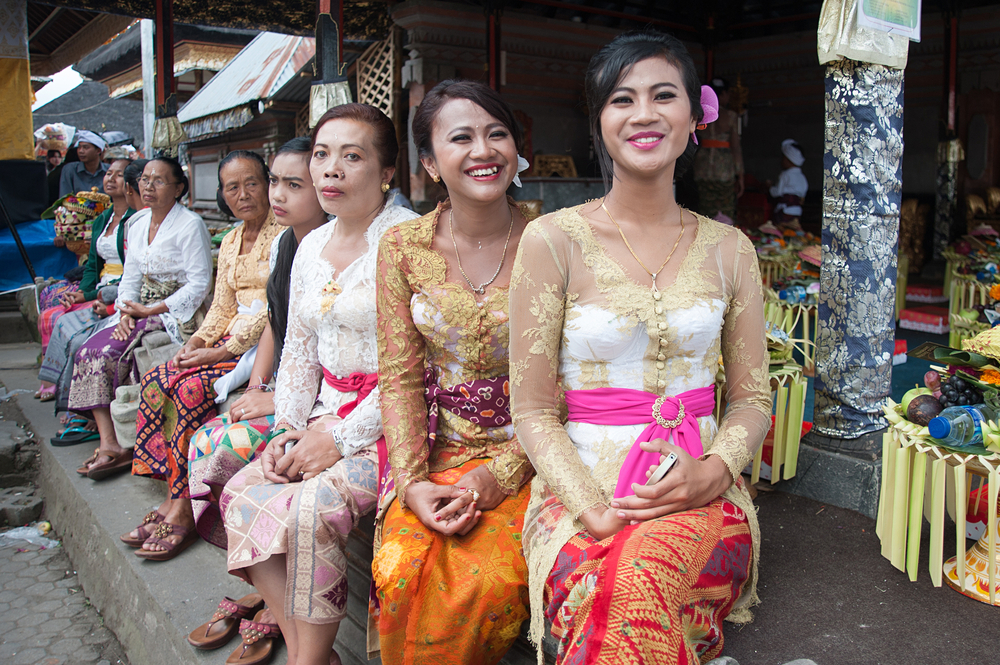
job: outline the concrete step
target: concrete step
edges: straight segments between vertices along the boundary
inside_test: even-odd
[[[117,538],[136,526],[147,512],[159,505],[166,493],[163,482],[123,475],[96,483],[74,472],[95,447],[94,443],[55,448],[48,443],[58,427],[49,404],[41,404],[26,393],[14,397],[41,442],[39,482],[45,501],[45,514],[61,536],[87,596],[104,617],[105,625],[115,633],[133,664],[175,662],[185,665],[221,665],[239,642],[236,638],[226,647],[210,652],[196,651],[186,641],[187,634],[210,617],[223,596],[238,598],[251,591],[246,583],[226,573],[225,552],[200,540],[173,561],[158,563],[141,560]],[[364,528],[356,529],[348,544],[349,576],[348,616],[340,625],[336,647],[345,664],[381,663],[366,659],[366,632],[373,526],[366,518]],[[1,377],[7,391],[35,386],[37,369],[25,365],[33,345],[0,345],[0,368],[6,368]],[[534,649],[528,644],[523,634],[503,662],[507,665],[535,665]],[[275,662],[283,662],[285,655],[283,644]]]

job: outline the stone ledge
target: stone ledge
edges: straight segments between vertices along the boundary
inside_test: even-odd
[[[778,483],[773,487],[778,490],[805,497],[831,505],[852,510],[874,519],[877,514],[882,468],[880,455],[874,459],[862,459],[857,456],[825,450],[808,445],[805,438],[800,445],[796,477]]]
[[[63,540],[63,545],[74,564],[88,599],[101,612],[107,627],[115,633],[133,664],[177,662],[182,665],[221,665],[240,641],[236,637],[225,647],[209,652],[195,650],[185,641],[189,632],[209,618],[224,595],[238,598],[250,592],[251,587],[226,572],[225,552],[203,541],[198,541],[175,560],[161,563],[142,561],[117,536],[130,530],[161,502],[166,489],[163,482],[123,475],[95,483],[74,471],[95,446],[93,442],[69,447],[52,447],[48,442],[58,428],[49,404],[40,403],[24,393],[17,397],[19,406],[42,444],[38,482],[45,501],[45,513]],[[356,529],[348,544],[349,578],[348,616],[341,625],[335,645],[345,665],[380,664],[380,658],[367,662],[365,637],[371,558],[371,527]],[[520,637],[502,661],[503,665],[535,665],[534,649],[526,642],[527,621]],[[36,369],[5,370],[2,377],[7,390],[36,386]],[[0,366],[11,366],[4,361],[14,350],[0,348]],[[275,662],[284,662],[284,645],[276,654]],[[554,650],[554,643],[547,639],[547,651]]]

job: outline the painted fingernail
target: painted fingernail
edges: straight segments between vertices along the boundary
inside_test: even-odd
[[[438,522],[441,520],[441,516],[439,515],[434,515],[434,519],[437,523]]]
[[[465,492],[468,490],[464,487],[458,487],[459,490],[463,492]]]

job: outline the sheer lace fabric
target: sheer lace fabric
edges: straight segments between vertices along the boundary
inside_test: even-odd
[[[696,232],[672,261],[657,300],[647,282],[623,267],[631,255],[613,256],[606,249],[621,244],[603,240],[575,207],[529,225],[522,239],[511,285],[511,363],[512,409],[517,435],[538,473],[525,521],[525,550],[529,565],[532,609],[542,608],[542,587],[560,549],[573,534],[583,529],[577,518],[591,507],[609,505],[624,458],[644,425],[610,426],[563,422],[557,390],[617,387],[670,395],[714,384],[721,352],[726,371],[728,408],[720,424],[711,416],[699,419],[704,450],[723,459],[736,481],[770,428],[771,402],[760,277],[754,248],[741,232],[698,216]],[[749,513],[756,553],[760,542],[755,515],[745,490],[735,483],[724,495]],[[536,639],[542,633],[541,614],[534,614],[532,631]],[[752,583],[743,592],[749,602],[754,596]]]
[[[398,206],[389,206],[374,220],[365,234],[369,249],[338,275],[321,254],[334,233],[337,223],[335,219],[308,234],[299,246],[292,267],[290,290],[288,325],[277,379],[275,397],[276,428],[304,430],[309,419],[337,412],[342,405],[355,399],[358,393],[337,391],[324,382],[323,368],[336,376],[345,377],[354,372],[369,374],[377,371],[375,291],[376,263],[379,239],[386,230],[399,223],[417,216],[412,211]],[[382,420],[378,392],[376,388],[344,419],[333,428],[332,433],[342,454],[346,456],[375,442],[382,434]]]
[[[232,336],[226,343],[227,349],[236,356],[241,355],[257,343],[267,321],[266,296],[266,285],[270,270],[270,252],[272,241],[284,230],[276,221],[273,212],[269,212],[253,246],[246,254],[240,255],[245,225],[240,225],[225,237],[220,245],[215,293],[211,307],[204,321],[194,336],[201,338],[210,347],[227,334]]]
[[[509,375],[508,352],[508,285],[490,285],[483,300],[479,302],[459,275],[432,246],[439,217],[449,206],[447,201],[429,214],[396,227],[383,237],[379,255],[377,300],[378,304],[379,384],[381,391],[386,440],[397,494],[401,501],[409,484],[427,479],[429,473],[457,467],[474,458],[491,458],[487,466],[502,490],[512,496],[530,476],[531,465],[514,435],[513,425],[485,429],[442,409],[433,448],[428,446],[427,417],[423,380],[426,366],[435,370],[438,384],[444,387],[475,380]]]

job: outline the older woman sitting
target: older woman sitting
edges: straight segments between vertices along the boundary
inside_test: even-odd
[[[77,471],[96,481],[131,467],[132,451],[123,449],[117,442],[109,407],[118,386],[138,383],[133,354],[146,333],[165,330],[175,342],[181,342],[182,331],[193,330],[193,319],[210,289],[212,265],[209,236],[202,219],[178,203],[189,187],[180,165],[176,160],[161,157],[148,161],[139,182],[143,203],[149,206],[133,216],[127,234],[127,256],[116,302],[117,313],[111,321],[116,324],[93,335],[77,352],[69,394],[69,409],[78,413],[92,414],[100,433],[100,447]]]
[[[244,223],[226,236],[220,248],[214,302],[202,325],[172,360],[147,372],[142,378],[139,408],[136,419],[137,435],[132,474],[167,480],[168,495],[157,511],[150,512],[144,524],[121,538],[143,558],[160,561],[172,559],[197,538],[188,485],[188,448],[195,431],[217,415],[215,382],[237,367],[237,359],[256,345],[267,322],[266,290],[272,241],[281,232],[268,203],[268,171],[263,159],[254,152],[238,151],[229,154],[219,165],[219,189],[226,205]]]

